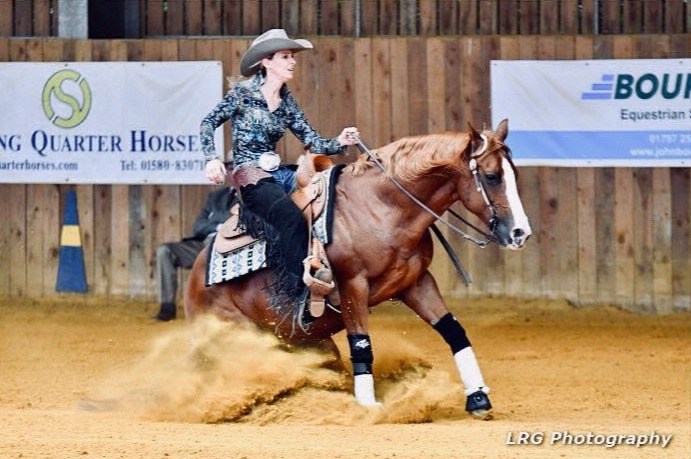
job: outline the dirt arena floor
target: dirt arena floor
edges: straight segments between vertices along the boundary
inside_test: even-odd
[[[353,404],[350,376],[322,368],[323,356],[316,353],[286,353],[273,339],[252,330],[209,320],[191,328],[184,320],[161,324],[150,320],[156,305],[133,302],[107,303],[68,298],[50,301],[0,299],[0,458],[132,458],[343,459],[524,458],[691,458],[691,314],[685,313],[662,317],[635,315],[610,307],[574,308],[563,302],[481,299],[454,303],[450,306],[466,327],[490,388],[495,411],[493,421],[472,420],[464,411],[465,398],[449,350],[439,337],[401,304],[386,304],[375,309],[370,319],[375,358],[375,382],[382,409],[366,409]],[[346,351],[345,335],[335,336],[342,351]],[[515,444],[529,434],[530,445]]]

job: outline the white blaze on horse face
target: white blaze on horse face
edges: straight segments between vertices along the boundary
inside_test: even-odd
[[[504,180],[507,198],[513,218],[514,225],[511,231],[511,242],[507,247],[511,249],[517,249],[521,247],[532,233],[532,230],[527,216],[525,213],[517,188],[517,181],[512,166],[506,158],[502,158],[502,164],[504,175]]]

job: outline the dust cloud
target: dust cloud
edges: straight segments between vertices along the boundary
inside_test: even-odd
[[[333,356],[313,350],[286,349],[272,334],[259,332],[255,327],[224,322],[211,317],[206,317],[185,328],[166,332],[153,340],[147,353],[129,367],[106,376],[101,387],[80,403],[80,409],[120,411],[145,420],[202,423],[236,422],[263,425],[288,422],[353,425],[385,423],[423,423],[447,416],[449,411],[455,411],[454,417],[463,416],[459,411],[463,397],[457,376],[434,369],[410,342],[382,344],[375,354],[375,389],[382,408],[365,408],[356,404],[352,395],[352,377],[348,372],[333,370]],[[348,353],[342,349],[345,367],[349,369]]]

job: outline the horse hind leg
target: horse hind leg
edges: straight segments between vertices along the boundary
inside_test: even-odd
[[[324,339],[313,341],[304,342],[297,344],[283,343],[283,348],[289,352],[295,348],[304,349],[310,351],[314,351],[324,355],[325,359],[321,366],[323,368],[339,373],[347,373],[347,370],[343,363],[341,354],[339,349],[332,337],[329,337]]]
[[[189,323],[193,321],[196,317],[205,313],[208,305],[205,301],[206,290],[205,283],[205,262],[208,248],[204,248],[197,257],[192,267],[183,292],[185,317]]]
[[[343,363],[340,352],[333,338],[330,337],[320,341],[316,344],[316,348],[330,357],[324,362],[323,367],[330,370],[340,373],[345,373],[346,369]]]
[[[184,291],[184,307],[186,319],[191,322],[201,315],[212,313],[222,320],[241,322],[248,321],[247,317],[239,308],[234,300],[235,296],[228,282],[207,287],[205,283],[205,271],[207,248],[205,248],[196,259],[186,283]]]

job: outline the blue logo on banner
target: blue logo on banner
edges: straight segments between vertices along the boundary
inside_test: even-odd
[[[646,73],[640,76],[629,74],[603,74],[600,82],[592,83],[591,91],[581,92],[581,100],[607,100],[614,99],[621,100],[633,98],[647,100],[657,97],[667,100],[678,99],[689,99],[691,95],[691,73],[679,73],[675,74],[665,73],[660,76],[650,73]]]
[[[608,100],[612,98],[613,83],[615,75],[613,74],[603,74],[601,78],[601,82],[593,83],[591,87],[591,92],[583,92],[581,95],[581,100]]]

